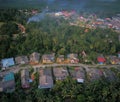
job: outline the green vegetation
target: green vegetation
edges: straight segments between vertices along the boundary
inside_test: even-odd
[[[116,54],[119,50],[120,52],[120,43],[118,40],[118,33],[117,33],[110,29],[102,29],[98,28],[94,30],[90,29],[88,29],[88,32],[84,32],[86,28],[82,28],[75,26],[70,26],[68,21],[61,18],[53,18],[47,17],[43,20],[39,22],[33,22],[26,24],[25,23],[28,17],[26,17],[22,19],[23,16],[19,16],[24,14],[24,12],[22,12],[22,14],[18,11],[15,11],[20,13],[19,15],[16,14],[23,22],[15,19],[18,17],[12,17],[6,22],[1,26],[0,33],[0,44],[1,48],[0,53],[0,59],[3,58],[10,57],[14,57],[17,55],[28,55],[35,51],[41,53],[41,54],[45,53],[49,53],[53,52],[57,55],[61,54],[65,54],[65,55],[69,53],[77,53],[81,59],[82,61],[81,52],[84,50],[87,54],[88,55],[87,58],[89,61],[93,61],[96,62],[96,59],[97,55],[102,54],[107,55]],[[26,33],[24,34],[23,34],[19,32],[17,37],[15,39],[14,37],[14,33],[18,32],[19,30],[14,22],[23,23],[26,29]],[[1,18],[1,21],[4,21],[4,19]],[[4,18],[5,15],[3,15],[3,18]]]

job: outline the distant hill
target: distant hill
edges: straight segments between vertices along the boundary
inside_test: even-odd
[[[59,10],[70,9],[80,11],[96,11],[94,12],[98,11],[102,12],[103,11],[105,13],[120,13],[120,0],[0,0],[0,8],[39,8],[39,9],[43,8],[43,9],[47,7],[51,10]]]

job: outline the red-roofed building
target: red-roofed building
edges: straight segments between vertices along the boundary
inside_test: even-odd
[[[98,60],[99,64],[104,64],[106,60],[103,56],[99,56],[98,58],[97,56],[97,62]]]

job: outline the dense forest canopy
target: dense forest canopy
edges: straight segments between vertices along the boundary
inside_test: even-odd
[[[18,55],[28,55],[33,52],[35,51],[41,53],[41,54],[45,53],[49,53],[53,52],[57,54],[65,54],[65,55],[71,52],[74,53],[80,54],[83,50],[89,55],[92,60],[98,55],[96,54],[103,54],[107,55],[116,54],[119,50],[120,52],[120,43],[118,37],[120,35],[113,30],[109,29],[103,29],[99,28],[95,29],[88,29],[87,28],[88,32],[85,32],[86,28],[81,27],[77,26],[71,26],[69,25],[69,21],[62,18],[59,18],[45,17],[42,21],[38,22],[31,22],[27,24],[25,23],[30,15],[25,15],[22,11],[22,13],[13,9],[14,10],[7,10],[5,11],[11,14],[10,19],[8,16],[6,17],[6,14],[4,10],[1,14],[3,15],[0,18],[2,25],[1,23],[0,30],[0,44],[1,48],[0,53],[1,53],[0,58],[10,57],[14,57]],[[26,29],[26,33],[22,34],[16,25],[16,23],[19,23],[24,25]],[[14,16],[11,15],[14,13],[16,12],[18,13]],[[14,34],[17,34],[17,37],[14,38]],[[7,21],[4,21],[8,17]],[[6,18],[4,18],[5,15]]]

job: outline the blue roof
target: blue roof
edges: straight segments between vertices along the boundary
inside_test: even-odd
[[[14,80],[14,74],[15,73],[11,72],[7,74],[6,74],[3,79],[5,80],[3,81],[9,81]]]
[[[5,58],[7,59],[2,59],[1,63],[2,61],[2,66],[5,67],[7,67],[15,65],[14,60],[13,58]]]

